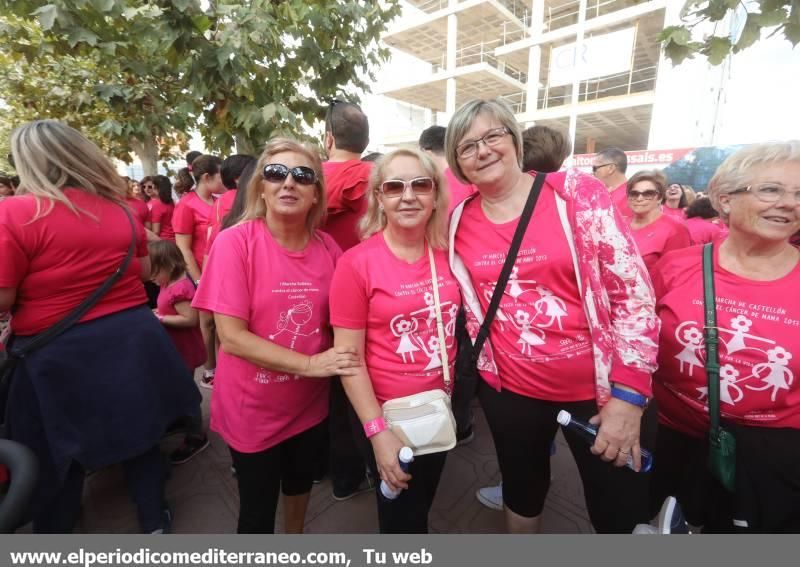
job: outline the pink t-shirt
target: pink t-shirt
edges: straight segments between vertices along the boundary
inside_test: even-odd
[[[684,222],[689,232],[693,244],[703,244],[711,242],[727,234],[727,226],[720,222],[712,222],[712,220],[706,219],[699,217],[691,217]]]
[[[175,208],[172,220],[172,224],[175,234],[192,235],[192,253],[198,266],[202,269],[206,247],[209,221],[213,205],[205,202],[193,191],[183,196]]]
[[[175,241],[175,233],[172,224],[172,218],[174,213],[175,205],[171,204],[164,204],[161,200],[156,198],[149,201],[152,205],[149,214],[148,222],[160,224],[158,238]]]
[[[446,180],[449,191],[450,200],[448,214],[452,212],[461,202],[477,190],[475,186],[470,184],[465,184],[458,180],[449,167],[444,170],[444,176]]]
[[[329,235],[316,231],[303,251],[293,252],[285,249],[276,242],[262,220],[253,220],[220,232],[211,252],[193,303],[193,307],[245,320],[251,332],[282,347],[310,355],[322,352],[332,345],[328,305],[329,289],[336,262],[342,252]],[[211,427],[236,451],[250,453],[262,451],[306,430],[324,420],[328,413],[329,379],[311,378],[269,370],[227,353],[220,348],[211,406]]]
[[[208,238],[206,250],[207,255],[210,251],[211,247],[221,229],[222,222],[231,209],[237,194],[237,189],[229,189],[214,203],[209,221],[210,229],[208,234]]]
[[[187,366],[192,371],[203,363],[208,358],[199,325],[191,328],[182,328],[164,325],[165,329],[172,339],[177,349]],[[189,277],[185,276],[165,287],[161,287],[157,300],[157,309],[159,314],[163,316],[170,315],[178,315],[174,305],[181,302],[191,302],[195,294],[195,287]]]
[[[331,325],[350,329],[366,329],[365,359],[376,397],[380,402],[433,389],[445,389],[443,366],[434,303],[430,265],[427,248],[422,258],[412,264],[395,257],[380,232],[346,252],[339,261],[331,288]],[[446,251],[438,250],[434,252],[448,360],[452,381],[456,352],[455,321],[461,299],[457,283],[450,270]]]
[[[31,335],[43,331],[65,316],[100,286],[121,264],[127,253],[132,235],[131,225],[121,205],[76,189],[67,188],[63,192],[75,206],[91,215],[77,215],[65,205],[57,202],[50,213],[30,223],[37,209],[33,195],[20,195],[0,202],[0,288],[17,288],[17,299],[12,321],[13,332],[19,335]],[[87,321],[146,303],[146,297],[140,277],[141,266],[138,258],[148,256],[147,243],[143,225],[134,221],[137,243],[133,259],[124,275],[80,321]]]
[[[669,251],[690,246],[692,242],[689,232],[684,223],[662,213],[655,221],[641,228],[632,228],[632,234],[642,257],[651,275],[654,266],[661,257]]]
[[[146,204],[143,200],[133,197],[129,198],[126,198],[126,202],[130,208],[134,215],[135,220],[136,219],[143,225],[147,220],[149,212]]]
[[[621,215],[626,218],[630,218],[634,215],[628,204],[627,193],[627,183],[623,183],[613,190],[610,194],[612,201]]]
[[[661,209],[663,214],[670,217],[685,223],[686,217],[684,209],[678,208],[672,208],[663,203]]]
[[[594,366],[589,328],[578,289],[572,256],[557,212],[553,187],[545,183],[521,245],[515,265],[491,328],[491,338],[502,387],[529,397],[554,401],[576,401],[595,399]],[[466,204],[455,240],[456,251],[464,261],[484,311],[488,306],[518,223],[518,219],[502,224],[492,223],[482,211],[480,195]]]
[[[800,428],[800,274],[800,264],[788,275],[773,281],[752,281],[733,274],[720,267],[715,246],[715,286],[720,345],[720,404],[722,417],[737,423],[756,426]],[[701,245],[669,253],[657,264],[653,281],[657,297],[657,312],[662,322],[658,359],[658,370],[654,375],[654,394],[657,399],[660,421],[672,428],[696,437],[707,435],[709,425],[707,415],[707,379],[704,367],[706,357],[703,334],[704,325]]]

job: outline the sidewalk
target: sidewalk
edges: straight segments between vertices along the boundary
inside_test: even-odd
[[[492,440],[481,409],[476,405],[475,425],[476,437],[471,444],[454,449],[449,455],[430,518],[431,531],[435,533],[504,533],[503,513],[485,508],[475,498],[476,489],[499,481],[499,473]],[[167,495],[174,512],[173,533],[235,533],[238,504],[236,481],[230,470],[230,458],[227,447],[219,437],[212,433],[210,447],[190,462],[173,468],[167,484]],[[137,533],[138,527],[134,507],[128,496],[121,467],[113,467],[96,473],[87,478],[82,517],[76,533]],[[544,533],[592,533],[575,464],[563,439],[559,436],[557,443],[557,452],[552,461],[552,482],[544,514],[543,529]],[[343,503],[332,500],[330,483],[325,481],[313,487],[306,525],[306,533],[377,533],[377,517],[374,492],[365,493]],[[176,436],[162,443],[162,451],[169,452],[181,442],[181,436]],[[209,390],[202,390],[204,397],[204,414],[208,415]],[[280,519],[275,523],[279,530],[283,523]]]

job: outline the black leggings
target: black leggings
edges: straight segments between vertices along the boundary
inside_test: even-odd
[[[481,381],[478,394],[493,436],[503,481],[503,497],[505,505],[514,513],[529,518],[539,516],[542,512],[550,481],[550,449],[558,428],[556,417],[559,410],[565,409],[578,419],[586,421],[598,412],[595,400],[572,402],[553,402],[535,399],[505,390],[498,392]],[[649,521],[647,500],[650,473],[636,473],[627,468],[618,468],[591,453],[587,441],[565,429],[564,436],[578,467],[584,490],[587,507],[592,524],[598,533],[631,533],[636,524]],[[643,431],[641,437],[643,447],[649,435]]]
[[[413,477],[407,490],[402,491],[396,499],[388,500],[383,497],[378,485],[375,490],[377,501],[380,534],[409,534],[428,533],[428,517],[445,464],[447,452],[441,452],[415,457],[409,468],[409,474]],[[352,411],[352,416],[361,431],[357,438],[363,454],[367,455],[367,465],[372,472],[378,470],[370,441],[366,437],[355,413]],[[381,479],[376,475],[376,480],[379,484]]]
[[[708,443],[706,438],[693,437],[663,425],[659,426],[650,509],[656,511],[666,497],[671,495],[677,498],[688,521],[694,525],[703,525],[703,533],[800,533],[800,429],[734,426],[729,424],[725,426],[736,436],[736,475],[735,492],[729,492],[710,474],[708,466]]]
[[[310,492],[313,480],[315,458],[326,444],[326,431],[322,423],[281,442],[277,445],[256,453],[241,453],[229,447],[235,469],[239,492],[240,506],[237,533],[274,533],[275,519],[280,491],[286,496],[296,496]]]

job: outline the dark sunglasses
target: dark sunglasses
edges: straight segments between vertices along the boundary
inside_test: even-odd
[[[597,165],[592,165],[592,172],[595,173],[600,169],[607,166],[611,165],[615,165],[611,162],[609,162],[609,163]]]
[[[282,164],[267,164],[263,170],[263,177],[266,181],[273,182],[281,182],[285,180],[290,173],[295,181],[302,185],[312,185],[316,183],[317,179],[315,171],[311,168],[304,166],[298,166],[291,169]]]
[[[640,197],[646,200],[650,200],[654,199],[659,196],[659,192],[655,190],[646,190],[642,192],[636,191],[628,191],[627,195],[630,200],[636,200]]]

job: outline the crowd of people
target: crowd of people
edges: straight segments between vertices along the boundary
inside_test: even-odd
[[[185,439],[167,460],[182,465],[208,447],[198,386],[210,389],[210,427],[228,446],[239,493],[238,533],[274,533],[278,504],[282,501],[285,533],[302,533],[313,483],[327,473],[338,501],[375,488],[380,533],[424,533],[449,449],[419,450],[410,463],[398,459],[409,438],[385,410],[390,403],[442,391],[455,425],[451,447],[473,439],[472,399],[477,396],[493,438],[503,482],[477,491],[480,502],[503,511],[509,533],[538,533],[551,476],[550,461],[562,409],[596,429],[590,445],[570,427],[561,430],[577,465],[592,525],[598,533],[627,533],[656,516],[666,496],[676,497],[690,523],[708,532],[800,532],[800,320],[800,249],[800,141],[749,145],[725,160],[703,193],[666,179],[661,171],[639,171],[628,178],[626,154],[614,147],[595,154],[591,175],[562,166],[571,149],[563,133],[541,125],[524,130],[501,100],[472,100],[456,111],[448,125],[428,128],[420,135],[419,148],[361,157],[369,143],[369,119],[356,104],[335,100],[327,109],[323,151],[288,138],[270,139],[259,156],[190,154],[175,183],[163,175],[124,180],[95,145],[69,126],[47,119],[20,126],[10,140],[19,182],[1,180],[0,225],[0,312],[6,312],[6,351],[16,364],[9,377],[5,419],[8,437],[31,448],[39,458],[40,476],[29,516],[37,533],[71,532],[77,521],[86,473],[121,462],[145,533],[168,533],[173,511],[164,496],[165,464],[158,446],[165,435],[181,432]],[[735,437],[735,484],[726,484],[709,467],[710,412],[718,407],[724,429]],[[36,338],[70,314],[75,318],[43,344]],[[642,468],[642,448],[655,455],[652,471]]]

